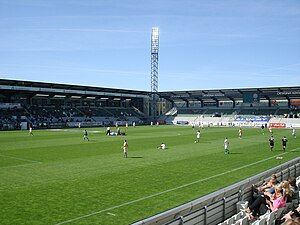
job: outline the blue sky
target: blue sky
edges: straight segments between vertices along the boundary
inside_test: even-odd
[[[172,90],[188,90],[230,88],[288,86],[300,86],[300,0],[294,0],[178,0],[0,0],[0,78],[61,83],[150,91],[150,44],[152,27],[160,27],[159,63],[159,91]]]

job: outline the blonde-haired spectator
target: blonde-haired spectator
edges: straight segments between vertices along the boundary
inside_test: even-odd
[[[283,191],[283,195],[286,201],[287,202],[291,202],[292,200],[292,196],[293,194],[290,187],[290,183],[286,180],[285,180],[280,183],[282,187]]]
[[[276,185],[275,186],[275,192],[273,195],[269,192],[264,192],[264,195],[260,195],[245,211],[248,213],[251,219],[254,219],[254,215],[255,216],[263,214],[269,209],[272,211],[276,211],[279,208],[285,207],[286,206],[286,202],[283,195],[283,190],[282,185],[278,184]]]

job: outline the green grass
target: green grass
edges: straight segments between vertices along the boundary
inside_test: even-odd
[[[153,215],[187,202],[273,167],[280,163],[275,157],[284,153],[281,149],[281,139],[285,134],[289,140],[286,152],[281,163],[299,156],[300,139],[292,139],[291,130],[279,129],[274,129],[275,143],[275,150],[270,152],[268,142],[269,134],[262,135],[260,129],[245,128],[243,141],[238,139],[238,128],[209,128],[202,131],[202,136],[199,144],[195,144],[196,132],[189,127],[173,126],[160,126],[158,127],[130,127],[126,138],[129,144],[128,159],[123,158],[121,146],[125,137],[108,137],[104,135],[105,128],[87,129],[101,132],[95,133],[89,132],[90,142],[83,141],[83,130],[74,129],[57,131],[34,130],[34,136],[30,136],[27,131],[18,131],[0,132],[0,223],[8,225],[13,224],[57,224],[65,222],[67,224],[101,224],[106,225],[119,224],[128,224]],[[223,139],[229,137],[230,145],[230,155],[224,155]],[[168,149],[164,151],[156,149],[161,142],[166,142]]]

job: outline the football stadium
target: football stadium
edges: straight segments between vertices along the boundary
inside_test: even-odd
[[[220,1],[169,0],[161,1],[126,0],[122,1],[67,0],[61,1],[17,0],[3,1],[1,5],[0,21],[0,76],[0,225],[248,225],[300,225],[300,125],[299,46],[300,4],[296,1],[240,1],[236,0]],[[160,41],[160,30],[157,26],[162,26],[164,41]],[[158,65],[160,48],[162,52]]]
[[[300,176],[299,140],[296,136],[300,125],[299,111],[300,87],[289,87],[157,92],[156,117],[151,116],[152,92],[49,83],[0,79],[1,95],[1,155],[1,224],[218,224],[223,222],[249,220],[247,216],[238,215],[239,202],[251,202],[252,185],[259,184],[268,179],[271,174],[276,174],[279,181]],[[229,154],[225,154],[224,143],[226,137],[229,142]],[[128,144],[127,156],[123,155],[123,145],[125,139]],[[269,140],[272,135],[275,140],[274,149],[270,148]],[[288,139],[285,150],[282,145],[283,136]],[[289,204],[298,203],[298,197]],[[165,148],[161,148],[161,143],[165,143]],[[198,130],[201,135],[196,137]]]

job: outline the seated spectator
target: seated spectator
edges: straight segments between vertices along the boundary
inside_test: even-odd
[[[264,194],[259,196],[245,211],[250,214],[249,215],[251,220],[253,220],[255,216],[261,215],[265,213],[269,208],[271,211],[275,211],[279,208],[285,207],[286,206],[286,202],[283,194],[284,190],[280,184],[275,185],[275,192],[276,193],[272,194],[269,192],[264,192]]]
[[[274,193],[274,186],[278,183],[276,174],[272,174],[269,181],[264,182],[261,186],[258,187],[254,187],[253,192],[253,200],[254,202],[256,198],[257,198],[265,192],[263,191],[269,191],[270,193]]]
[[[275,186],[278,183],[276,174],[272,174],[269,181],[268,181],[264,183],[259,187],[257,189],[258,192],[267,191],[271,188]]]
[[[283,195],[287,203],[288,202],[292,202],[292,198],[293,194],[290,188],[290,185],[288,181],[286,180],[285,180],[280,183],[283,189]]]
[[[300,225],[300,220],[298,219],[291,219],[293,220],[289,220],[283,223],[282,225]]]
[[[293,221],[298,221],[299,223],[300,213],[300,204],[297,208],[289,212],[282,217],[281,220],[282,222],[286,221],[284,222]],[[285,223],[283,224],[287,224],[289,223]]]
[[[298,199],[299,197],[299,190],[296,184],[296,178],[294,177],[292,177],[288,179],[288,181],[290,185],[290,189],[292,193],[292,199]]]

